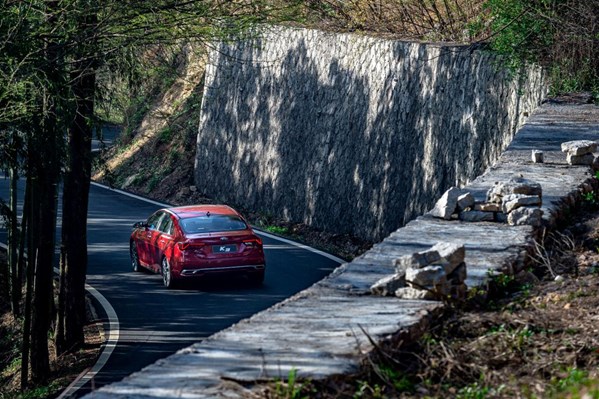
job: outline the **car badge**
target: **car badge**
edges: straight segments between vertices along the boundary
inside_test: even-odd
[[[226,237],[220,237],[220,240],[223,241],[225,241],[229,239]]]

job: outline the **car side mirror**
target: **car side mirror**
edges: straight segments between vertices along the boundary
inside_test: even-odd
[[[146,222],[145,221],[141,221],[133,224],[133,228],[147,228],[148,226]]]

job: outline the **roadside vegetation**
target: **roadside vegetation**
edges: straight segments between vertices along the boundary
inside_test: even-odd
[[[471,289],[467,300],[461,303],[448,303],[445,314],[416,342],[400,341],[381,345],[366,359],[360,372],[354,375],[333,377],[324,381],[299,380],[294,372],[285,380],[253,388],[257,396],[273,399],[312,398],[448,398],[471,399],[496,398],[599,398],[599,241],[599,207],[590,204],[571,220],[572,224],[562,231],[549,235],[537,245],[527,269],[515,276],[499,275],[491,278],[486,287]]]

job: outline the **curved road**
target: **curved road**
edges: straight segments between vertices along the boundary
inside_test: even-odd
[[[260,311],[308,287],[328,274],[339,265],[339,260],[332,256],[265,234],[261,234],[264,240],[267,263],[266,279],[262,287],[252,287],[241,279],[212,279],[185,287],[179,290],[168,290],[163,287],[159,274],[135,273],[130,268],[128,248],[128,241],[133,223],[146,218],[160,206],[155,203],[125,195],[93,184],[90,193],[88,224],[89,261],[87,283],[100,292],[110,303],[118,316],[120,327],[118,343],[107,362],[97,375],[75,394],[80,396],[92,389],[118,380],[148,365]],[[7,179],[0,179],[0,198],[7,199]],[[0,242],[6,242],[5,231],[0,234]],[[23,197],[22,188],[18,198]]]

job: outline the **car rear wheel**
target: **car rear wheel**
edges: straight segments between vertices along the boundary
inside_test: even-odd
[[[130,249],[130,253],[132,270],[136,272],[140,271],[139,256],[136,248],[135,243],[131,243]]]
[[[248,278],[252,284],[257,286],[262,285],[263,281],[264,281],[265,275],[264,271],[262,269],[262,271],[249,274]]]
[[[166,288],[174,288],[174,281],[171,270],[170,265],[167,259],[163,258],[162,262],[161,271],[162,271],[163,283]]]

